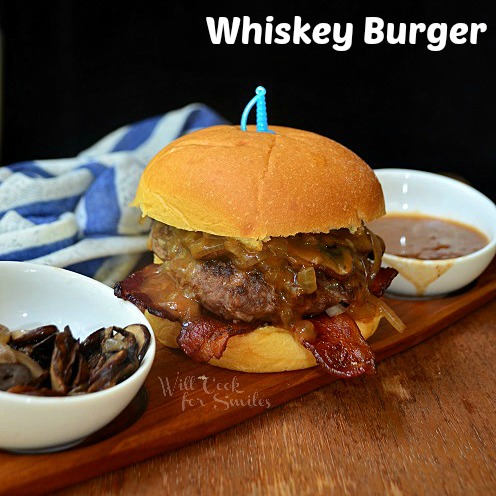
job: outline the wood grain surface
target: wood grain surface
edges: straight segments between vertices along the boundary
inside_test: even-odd
[[[496,358],[496,301],[493,301],[429,340],[381,363],[376,376],[350,381],[338,381],[228,430],[197,443],[67,489],[56,494],[62,496],[117,494],[124,496],[151,494],[283,494],[418,495],[496,495],[496,375],[494,365]]]
[[[429,472],[443,477],[448,465],[453,469],[449,478],[455,478],[464,459],[479,484],[489,479],[477,475],[494,461],[493,440],[483,441],[480,433],[493,426],[487,402],[494,401],[494,378],[491,364],[495,361],[494,337],[487,322],[494,326],[495,316],[485,316],[476,327],[484,330],[487,343],[472,341],[474,335],[464,333],[467,343],[446,344],[438,353],[444,357],[444,365],[440,366],[438,356],[424,356],[402,365],[390,360],[395,374],[382,376],[381,367],[378,375],[337,384],[330,391],[296,401],[295,417],[291,421],[275,412],[276,421],[272,429],[269,410],[334,381],[318,367],[301,371],[270,374],[244,374],[193,362],[178,351],[158,346],[156,359],[146,383],[150,399],[144,414],[134,423],[116,421],[110,432],[101,432],[78,447],[59,453],[21,456],[0,451],[0,494],[38,494],[59,489],[200,440],[261,414],[260,427],[249,434],[234,435],[230,452],[210,452],[217,473],[206,474],[210,485],[197,479],[205,473],[204,461],[176,459],[178,465],[175,471],[159,469],[163,483],[175,492],[188,481],[200,491],[213,491],[218,481],[217,493],[238,492],[237,479],[247,485],[249,477],[255,477],[247,487],[253,494],[264,488],[275,493],[323,492],[334,487],[345,493],[352,490],[381,494],[380,481],[388,481],[387,490],[398,493],[410,490],[410,485],[398,485],[407,471],[389,456],[409,461],[407,466],[432,482]],[[384,322],[370,341],[378,361],[395,355],[429,337],[464,316],[467,325],[476,320],[469,314],[496,296],[496,266],[494,262],[473,287],[459,294],[436,300],[389,300],[407,326],[406,332],[398,334]],[[479,424],[474,431],[477,439],[458,439],[456,435],[472,410],[478,412],[472,393],[480,398],[486,424]],[[481,456],[485,464],[471,464],[467,445]],[[464,417],[441,420],[445,405]],[[369,470],[369,488],[358,474],[353,474],[353,467]],[[438,392],[436,380],[447,376],[452,379]],[[306,409],[307,401],[317,401],[323,410]],[[409,408],[420,409],[415,417],[404,417]],[[205,446],[215,447],[215,438],[210,438]],[[456,362],[457,355],[465,360],[462,368]],[[432,366],[438,375],[423,371]],[[441,401],[441,394],[449,395],[450,401]],[[295,479],[291,474],[305,475],[303,479]],[[128,490],[125,482],[118,492]],[[135,404],[135,413],[144,409]],[[254,472],[249,476],[248,464]],[[435,470],[441,465],[443,473]],[[148,479],[156,477],[150,472]]]

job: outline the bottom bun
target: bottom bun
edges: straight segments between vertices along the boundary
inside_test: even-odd
[[[312,353],[299,343],[290,331],[272,326],[265,326],[245,334],[237,335],[230,338],[221,359],[212,358],[208,363],[212,365],[238,371],[260,373],[298,370],[313,367],[317,365],[315,358]],[[163,344],[169,347],[178,348],[176,340],[182,326],[177,322],[173,322],[163,318],[155,316],[146,311],[145,315],[153,328],[156,338]],[[370,337],[377,328],[381,317],[379,316],[366,322],[356,322],[364,338]]]

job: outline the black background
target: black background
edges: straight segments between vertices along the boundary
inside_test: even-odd
[[[495,62],[496,20],[487,4],[420,1],[402,1],[389,6],[383,2],[320,1],[263,3],[231,2],[227,9],[211,3],[139,1],[37,1],[12,0],[1,2],[0,23],[3,33],[4,55],[2,165],[26,159],[73,156],[119,126],[197,101],[206,103],[233,122],[239,122],[241,112],[259,83],[268,89],[269,123],[307,129],[334,138],[354,150],[373,167],[403,167],[460,174],[489,196],[496,199]],[[275,17],[274,23],[291,22],[296,14],[302,16],[304,22],[354,23],[353,47],[347,52],[335,52],[330,45],[212,45],[204,17],[231,16],[249,15],[255,21],[264,23],[267,14]],[[429,52],[426,39],[421,34],[416,45],[364,45],[363,28],[366,16],[380,16],[387,22],[487,22],[489,31],[480,35],[478,45],[449,45],[441,52]]]

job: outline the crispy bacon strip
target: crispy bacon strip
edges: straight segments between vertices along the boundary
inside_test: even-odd
[[[226,347],[228,339],[232,336],[251,331],[256,327],[252,324],[236,324],[201,315],[198,303],[187,298],[179,291],[173,280],[160,270],[160,265],[151,264],[132,274],[122,282],[116,284],[114,291],[115,295],[131,302],[140,308],[160,317],[175,321],[186,322],[183,327],[178,339],[179,346],[189,357],[198,362],[208,362],[212,357],[220,358]],[[174,299],[170,298],[170,294],[174,294]]]
[[[180,347],[189,357],[198,362],[207,362],[213,357],[220,358],[225,350],[230,337],[252,331],[258,324],[228,322],[211,316],[202,315],[198,304],[182,295],[171,278],[160,271],[159,266],[152,264],[139,271],[134,273],[115,287],[116,296],[129,300],[143,310],[147,309],[151,313],[170,320],[185,322],[177,340]],[[347,313],[331,317],[324,315],[310,319],[314,325],[317,335],[316,341],[302,341],[303,345],[313,353],[317,361],[327,372],[336,377],[345,378],[355,377],[364,373],[373,373],[375,369],[373,353],[363,338],[353,319]],[[385,290],[396,273],[395,269],[381,269],[372,283],[371,292],[377,294]],[[170,300],[170,294],[175,294],[174,300]]]
[[[312,342],[303,340],[302,344],[315,356],[317,362],[330,374],[339,378],[352,378],[364,374],[371,374],[375,372],[375,358],[371,349],[362,336],[358,327],[353,319],[346,312],[332,317],[326,315],[310,319],[317,334],[316,340]]]
[[[377,297],[381,297],[389,286],[398,273],[396,269],[389,267],[386,268],[382,267],[378,272],[374,278],[369,285],[369,291]]]
[[[150,310],[154,306],[152,296],[148,294],[145,291],[143,287],[147,278],[153,281],[159,277],[159,265],[151,264],[138,271],[132,273],[124,280],[116,284],[114,288],[114,293],[117,297],[128,300],[138,307],[143,311],[146,309]],[[158,283],[157,285],[157,294],[158,292]]]
[[[174,321],[188,320],[200,314],[200,309],[197,302],[186,297],[178,287],[175,281],[165,273],[160,270],[161,265],[151,264],[142,269],[133,273],[121,282],[116,284],[114,290],[114,294],[119,297],[130,301],[143,311],[147,310],[154,315]]]
[[[228,340],[233,336],[249,332],[255,329],[256,325],[245,323],[231,323],[204,316],[196,320],[184,324],[177,340],[179,346],[189,357],[198,362],[207,362],[214,357],[220,359],[226,348]]]

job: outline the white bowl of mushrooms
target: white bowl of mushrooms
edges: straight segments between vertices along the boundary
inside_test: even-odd
[[[0,442],[0,448],[13,451],[54,451],[74,445],[109,423],[122,412],[140,390],[151,368],[155,352],[155,340],[151,328],[143,314],[133,305],[114,296],[111,288],[84,276],[58,268],[19,262],[0,262]]]

